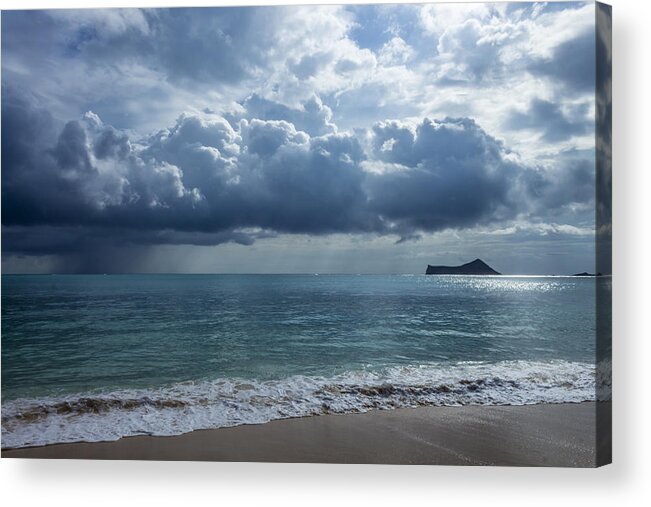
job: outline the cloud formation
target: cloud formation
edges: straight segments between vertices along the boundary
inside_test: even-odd
[[[530,232],[548,230],[550,223],[559,224],[558,232],[588,228],[594,199],[594,52],[594,5],[578,2],[563,4],[493,4],[374,6],[338,6],[212,9],[116,9],[6,12],[2,18],[2,252],[14,255],[75,255],[79,269],[90,269],[88,258],[120,248],[135,258],[150,245],[248,245],[281,234],[316,236],[357,234],[403,241],[446,231],[511,230],[513,223],[528,223]]]
[[[507,121],[508,127],[512,129],[529,129],[539,133],[543,140],[552,143],[570,139],[574,136],[581,135],[593,131],[593,122],[587,117],[585,105],[573,109],[566,115],[556,103],[540,99],[534,99],[525,111],[512,111]]]
[[[259,234],[292,233],[310,234],[349,233],[395,234],[404,239],[423,233],[501,222],[533,209],[537,197],[556,208],[591,199],[587,193],[576,194],[581,182],[591,185],[589,168],[563,171],[572,194],[555,189],[545,172],[525,165],[470,118],[424,119],[412,124],[387,120],[355,135],[335,132],[311,136],[288,121],[253,118],[244,110],[236,122],[213,113],[180,116],[173,127],[132,142],[128,134],[103,123],[92,111],[57,128],[48,114],[31,107],[25,99],[15,98],[3,111],[3,132],[11,132],[12,150],[3,151],[3,223],[6,227],[23,226],[87,228],[119,232],[126,244],[166,243],[217,244],[226,241],[253,242]],[[293,114],[311,124],[310,114],[322,119],[320,108],[309,108],[291,113],[281,108],[287,118]],[[7,249],[28,251],[29,243],[19,247],[10,240]]]

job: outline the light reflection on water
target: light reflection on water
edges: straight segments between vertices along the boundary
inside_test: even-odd
[[[526,360],[595,362],[595,282],[594,278],[556,277],[517,277],[337,275],[303,276],[275,275],[124,275],[116,276],[2,276],[2,392],[4,398],[46,394],[124,388],[143,388],[179,382],[221,378],[282,379],[293,375],[328,376],[347,371],[368,370],[442,362]]]

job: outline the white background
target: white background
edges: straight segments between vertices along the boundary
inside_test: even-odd
[[[649,155],[651,149],[649,96],[651,89],[649,65],[651,46],[651,1],[613,0],[614,85],[614,389],[614,464],[597,470],[474,467],[462,467],[191,463],[18,460],[0,459],[0,497],[5,505],[42,505],[47,506],[136,504],[151,505],[334,505],[338,504],[411,505],[553,506],[650,505],[651,499],[650,395],[651,391],[650,300],[646,294],[651,288],[650,214],[651,190]],[[178,0],[67,1],[47,0],[23,2],[0,0],[1,9],[18,8],[157,6],[182,5]],[[192,0],[190,5],[271,4],[275,1],[243,1]],[[318,2],[284,1],[289,4]]]

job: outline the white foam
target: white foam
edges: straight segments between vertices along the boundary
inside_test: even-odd
[[[507,361],[498,363],[482,363],[434,364],[388,368],[382,371],[354,371],[329,378],[298,376],[272,381],[256,381],[241,379],[221,379],[210,381],[181,383],[156,389],[122,390],[98,395],[92,394],[40,399],[20,399],[4,402],[2,406],[2,448],[11,448],[77,441],[109,441],[132,435],[174,435],[202,429],[261,423],[277,419],[332,413],[352,413],[373,410],[426,405],[447,406],[470,405],[513,405],[591,401],[595,399],[595,366],[590,364],[561,361],[544,362]]]

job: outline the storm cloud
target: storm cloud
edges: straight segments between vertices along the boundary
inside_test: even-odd
[[[557,104],[537,98],[532,101],[525,112],[513,111],[507,121],[508,127],[514,129],[530,129],[540,133],[544,140],[550,142],[564,141],[574,136],[583,135],[594,128],[594,122],[587,118],[585,107],[581,107],[566,115]]]
[[[593,26],[576,37],[566,41],[556,47],[551,57],[536,59],[531,63],[530,68],[535,74],[549,76],[561,82],[566,93],[578,93],[593,92],[595,87],[596,61],[596,34]]]
[[[508,4],[381,6],[325,6],[199,9],[112,9],[6,12],[2,19],[2,258],[54,258],[56,270],[83,271],[141,269],[151,247],[182,245],[244,245],[251,248],[290,236],[285,255],[299,236],[325,242],[332,237],[406,244],[462,232],[481,237],[486,230],[516,231],[523,242],[531,240],[520,233],[546,235],[552,230],[575,238],[594,228],[594,163],[595,11],[592,5],[578,2],[563,4]]]
[[[92,111],[58,126],[47,113],[33,108],[25,99],[13,98],[3,110],[3,132],[10,132],[12,149],[3,151],[2,195],[6,250],[26,253],[65,250],[64,242],[86,248],[103,244],[102,237],[118,236],[123,244],[216,244],[227,242],[251,243],[262,234],[295,233],[305,234],[372,233],[408,238],[423,233],[500,222],[531,210],[536,195],[559,207],[571,202],[590,199],[590,194],[569,194],[548,189],[557,187],[545,179],[545,173],[520,163],[501,143],[487,133],[471,118],[423,119],[412,125],[388,120],[356,135],[335,132],[313,137],[288,121],[247,118],[229,121],[217,114],[181,115],[172,127],[142,139],[131,140],[128,134],[107,125]],[[40,241],[19,241],[11,232],[14,227],[40,226]],[[591,184],[589,168],[582,167],[587,186]],[[570,189],[580,188],[573,182],[567,182]]]

